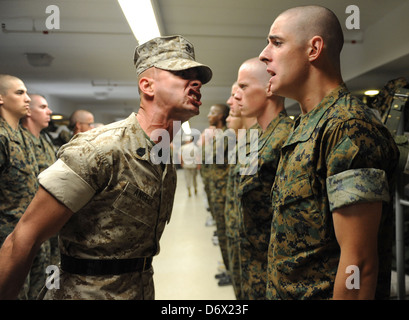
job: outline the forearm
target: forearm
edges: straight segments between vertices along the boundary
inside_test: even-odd
[[[71,216],[72,212],[50,195],[47,191],[40,187],[36,195],[17,224],[14,230],[6,239],[0,251],[0,299],[11,299],[16,298],[25,279],[30,269],[35,256],[42,243],[58,232]]]
[[[6,239],[0,250],[0,299],[16,299],[30,270],[34,257],[40,245],[29,246],[23,245],[17,241],[14,233],[11,233]]]
[[[333,213],[334,226],[337,239],[340,246],[340,258],[334,285],[333,299],[374,299],[378,275],[378,255],[377,236],[381,214],[382,206],[382,202],[373,202],[371,203],[362,203],[349,206],[338,209]]]
[[[334,285],[333,299],[338,300],[344,299],[349,300],[365,300],[374,299],[377,282],[378,270],[378,265],[377,261],[370,261],[370,259],[363,261],[354,260],[355,262],[349,260],[349,262],[341,257]]]

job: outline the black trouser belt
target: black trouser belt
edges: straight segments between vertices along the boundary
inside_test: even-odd
[[[80,259],[65,255],[61,253],[61,269],[66,272],[74,274],[89,275],[115,275],[132,272],[141,272],[150,268],[151,267],[152,259],[151,257],[147,258],[121,259],[104,259],[100,260],[92,259]]]

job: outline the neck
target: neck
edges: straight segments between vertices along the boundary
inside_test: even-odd
[[[282,110],[284,110],[284,104],[283,100],[276,101],[279,99],[272,99],[268,100],[267,105],[262,114],[257,117],[257,121],[263,131],[265,131],[270,123],[276,118],[277,118]]]
[[[36,137],[39,138],[42,129],[37,127],[35,124],[29,121],[25,121],[23,122],[22,123],[23,128],[24,127],[32,134]]]
[[[243,121],[244,125],[243,127],[244,129],[248,129],[250,128],[257,123],[257,119],[254,117],[243,117]]]
[[[151,109],[144,108],[141,104],[139,111],[136,116],[141,127],[144,131],[155,143],[159,143],[159,139],[163,134],[163,132],[153,132],[156,130],[165,130],[169,136],[171,142],[175,134],[180,130],[181,124],[181,120],[172,119],[162,112],[156,112]]]
[[[216,124],[216,128],[219,129],[221,129],[225,126],[221,120],[217,122],[219,123]]]
[[[0,115],[9,125],[13,130],[17,130],[19,125],[19,121],[20,119],[13,116],[13,115],[3,112],[1,112]]]
[[[305,114],[309,112],[315,108],[322,100],[326,96],[332,91],[340,85],[343,81],[340,73],[330,74],[323,72],[317,72],[312,75],[308,81],[306,81],[304,86],[298,91],[300,94],[296,100],[300,103],[301,112]]]

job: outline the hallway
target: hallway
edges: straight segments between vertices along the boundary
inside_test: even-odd
[[[220,287],[215,276],[218,272],[219,264],[222,260],[219,246],[213,245],[212,240],[213,234],[216,229],[215,226],[205,226],[206,221],[210,214],[205,208],[203,185],[198,174],[198,194],[188,198],[183,171],[177,169],[178,179],[172,216],[170,222],[166,227],[160,243],[161,247],[159,255],[153,261],[156,300],[235,300],[233,289],[232,285]]]

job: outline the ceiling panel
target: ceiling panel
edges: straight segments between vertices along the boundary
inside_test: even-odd
[[[13,74],[23,79],[30,90],[44,94],[56,103],[53,109],[69,115],[75,108],[86,107],[96,114],[96,120],[108,122],[139,108],[135,73],[132,61],[136,42],[116,0],[55,0],[51,2],[60,9],[60,30],[47,30],[45,24],[48,15],[45,10],[50,0],[0,0],[0,22],[5,26],[0,33],[0,72]],[[265,45],[270,25],[278,13],[292,6],[309,4],[311,1],[244,0],[154,0],[163,35],[181,34],[187,37],[195,46],[197,60],[210,65],[215,73],[212,81],[203,88],[202,114],[191,121],[201,130],[207,125],[206,115],[211,104],[225,102],[229,95],[231,85],[237,77],[237,70],[244,60],[258,55]],[[406,33],[398,30],[407,27],[407,22],[392,18],[403,13],[409,14],[409,0],[358,0],[353,2],[360,8],[360,30],[348,30],[344,27],[346,42],[343,64],[348,83],[356,91],[371,85],[379,85],[398,75],[407,75],[409,68],[409,49],[401,45],[399,55],[388,57],[382,56],[371,64],[360,63],[371,60],[377,54],[376,43],[368,49],[365,42],[371,33],[379,34],[379,46],[387,46],[389,41],[395,37],[409,44]],[[25,56],[27,52],[47,53],[54,57],[51,67],[33,67],[28,64]],[[343,24],[348,16],[344,11],[351,2],[343,0],[333,1],[313,1],[328,7],[335,12]],[[385,17],[392,17],[391,22],[379,27]],[[351,39],[360,39],[359,43],[351,46]],[[298,108],[290,107],[290,111],[297,114]],[[105,94],[106,100],[97,99]],[[99,120],[99,113],[104,114]]]

